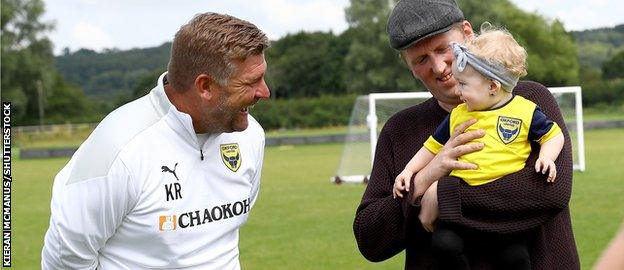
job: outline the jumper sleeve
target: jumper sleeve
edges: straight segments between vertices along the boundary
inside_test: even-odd
[[[255,169],[257,170],[252,180],[252,188],[250,193],[251,207],[253,207],[257,199],[259,193],[261,178],[261,174],[263,163],[264,153],[265,141],[264,137],[264,133],[262,133],[262,141],[261,145],[258,149],[257,154],[256,166]]]
[[[133,179],[124,163],[118,158],[112,165],[108,173],[102,176],[78,181],[61,181],[57,178],[65,178],[69,173],[69,166],[63,169],[58,175],[53,187],[54,191],[52,201],[50,226],[46,234],[44,246],[42,253],[42,269],[94,269],[98,266],[97,258],[99,250],[103,247],[108,238],[112,236],[123,219],[135,206],[139,197],[140,187]]]
[[[384,127],[381,133],[378,140],[374,162],[369,182],[364,193],[361,203],[357,209],[353,227],[355,237],[360,251],[364,257],[371,261],[378,262],[389,258],[397,254],[405,248],[405,221],[401,200],[392,198],[392,186],[394,182],[393,163],[392,143]],[[411,206],[404,206],[408,208],[415,208]]]
[[[533,165],[539,153],[539,145],[532,142],[532,151],[527,161],[524,169],[487,184],[478,186],[469,186],[459,179],[454,177],[445,177],[439,180],[438,187],[438,198],[440,214],[440,220],[469,227],[483,231],[502,233],[516,233],[536,228],[549,220],[558,213],[568,207],[572,185],[572,154],[570,140],[560,111],[555,100],[545,87],[540,84],[532,82],[521,82],[514,91],[537,104],[542,108],[544,113],[552,119],[561,127],[565,137],[565,142],[561,153],[555,162],[558,171],[557,180],[553,183],[548,183],[545,175],[536,173]]]

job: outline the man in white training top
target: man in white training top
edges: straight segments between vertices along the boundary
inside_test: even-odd
[[[144,269],[148,268],[221,269],[240,269],[238,244],[240,226],[245,223],[258,195],[265,139],[264,130],[249,113],[249,108],[271,94],[263,78],[267,67],[263,51],[270,45],[267,36],[254,25],[228,15],[208,13],[197,15],[176,33],[167,72],[161,76],[150,93],[113,111],[99,125],[55,178],[52,197],[50,226],[46,234],[42,255],[42,269]]]

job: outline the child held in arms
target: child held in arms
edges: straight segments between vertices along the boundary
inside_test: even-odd
[[[485,145],[483,149],[460,157],[459,161],[475,164],[478,169],[470,170],[453,170],[450,175],[460,178],[471,186],[483,185],[524,168],[526,160],[531,151],[530,141],[536,141],[541,145],[539,155],[535,165],[535,171],[548,174],[547,182],[554,182],[556,177],[556,167],[554,163],[564,145],[564,136],[559,126],[545,115],[536,104],[520,96],[514,95],[512,91],[521,76],[526,76],[526,52],[507,31],[493,28],[487,23],[482,26],[480,35],[468,40],[466,44],[451,43],[450,47],[455,57],[452,67],[452,72],[458,83],[457,92],[463,103],[454,108],[396,178],[392,196],[401,197],[409,190],[411,177],[428,164],[446,143],[457,125],[471,119],[476,119],[475,123],[465,131],[483,129],[487,135],[472,142]],[[469,264],[463,248],[472,241],[491,241],[491,251],[500,264],[507,269],[530,269],[530,259],[524,235],[498,235],[483,233],[483,239],[464,239],[462,231],[467,229],[441,223],[436,226],[432,236],[432,246],[436,260],[442,268],[461,269],[468,269]]]

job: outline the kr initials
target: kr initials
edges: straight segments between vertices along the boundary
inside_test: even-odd
[[[182,198],[181,191],[181,185],[177,182],[173,182],[175,183],[165,184],[166,198],[167,201],[174,200],[176,200]]]

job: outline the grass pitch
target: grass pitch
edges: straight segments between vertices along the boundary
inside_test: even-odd
[[[353,218],[365,187],[364,185],[332,185],[328,179],[335,173],[343,146],[334,144],[308,146],[270,147],[266,151],[260,196],[251,214],[249,221],[241,231],[240,251],[243,269],[403,269],[403,253],[383,263],[369,263],[359,254],[352,231]],[[620,157],[624,152],[623,136],[624,129],[586,131],[587,172],[575,172],[571,207],[574,230],[583,269],[589,269],[615,233],[624,217],[624,182],[621,177],[624,173]],[[44,232],[48,228],[50,195],[53,177],[66,162],[65,159],[13,160],[13,267],[17,269],[39,269]]]

